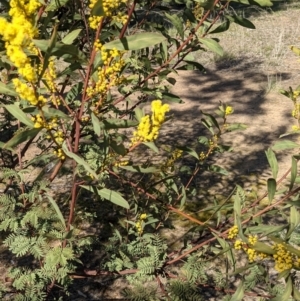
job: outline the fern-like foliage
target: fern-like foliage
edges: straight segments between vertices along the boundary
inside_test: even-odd
[[[47,182],[41,182],[34,185],[26,187],[26,193],[19,192],[0,195],[0,230],[4,231],[5,236],[3,243],[14,256],[26,258],[26,264],[27,268],[19,267],[12,268],[9,273],[9,277],[13,279],[12,286],[16,293],[11,300],[23,301],[28,300],[45,300],[48,286],[54,282],[59,283],[64,288],[71,283],[68,274],[76,269],[74,263],[75,255],[72,247],[68,245],[63,246],[62,242],[66,237],[66,232],[61,220],[54,207],[45,196],[47,189]],[[17,186],[22,179],[22,174],[8,169],[1,169],[2,177],[12,180],[12,185]],[[73,242],[77,239],[73,237]],[[72,238],[68,239],[71,243]],[[4,294],[5,289],[1,290]],[[44,192],[42,195],[40,191]]]
[[[177,280],[173,281],[171,281],[169,286],[168,287],[169,297],[170,295],[171,300],[176,301],[203,301],[202,295],[198,291],[196,286],[188,282]]]
[[[262,269],[259,265],[253,265],[255,266],[251,266],[248,270],[248,274],[244,277],[245,281],[244,283],[245,287],[245,288],[250,290],[254,288],[255,288],[258,283],[262,283],[264,280],[264,276],[263,278],[264,273]]]
[[[208,279],[207,276],[206,272],[207,268],[207,263],[203,262],[203,260],[196,254],[193,255],[187,258],[187,260],[183,267],[183,270],[186,276],[189,283],[193,284],[197,282],[206,283]]]

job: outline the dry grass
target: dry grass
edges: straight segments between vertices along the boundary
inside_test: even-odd
[[[238,68],[239,62],[243,61],[243,66],[245,66],[245,60],[249,65],[249,67],[258,68],[266,73],[283,72],[293,68],[293,62],[295,62],[295,57],[288,46],[300,44],[300,17],[299,19],[300,8],[294,8],[291,4],[287,9],[274,12],[270,9],[268,11],[260,9],[256,9],[259,14],[259,16],[249,18],[256,27],[255,30],[242,27],[236,24],[231,24],[229,31],[219,34],[210,36],[220,38],[220,43],[225,51],[222,57],[206,53],[199,53],[196,58],[200,62],[209,67],[214,64],[218,67],[231,67]],[[231,11],[243,17],[247,16],[247,11]],[[280,79],[276,77],[276,82]]]

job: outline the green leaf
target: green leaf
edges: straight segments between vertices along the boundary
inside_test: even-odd
[[[194,1],[200,4],[198,5],[206,10],[211,10],[215,7],[214,6],[215,1],[213,0],[196,0]]]
[[[240,217],[241,215],[241,208],[243,201],[241,198],[239,193],[238,192],[239,187],[241,189],[239,185],[237,188],[237,191],[234,197],[234,211],[235,215]]]
[[[234,123],[232,124],[228,124],[228,126],[226,128],[227,131],[244,130],[247,129],[247,125],[240,123]]]
[[[104,48],[107,49],[111,49],[116,48],[116,49],[121,51],[126,50],[138,50],[149,47],[162,42],[167,39],[162,35],[163,34],[152,32],[149,32],[145,33],[140,33],[112,41],[105,44],[104,43]]]
[[[127,201],[117,192],[106,188],[104,188],[100,190],[97,189],[98,195],[102,197],[119,206],[129,209],[129,205]]]
[[[215,53],[221,56],[223,56],[224,52],[223,49],[216,40],[209,38],[199,38],[199,41],[209,49]]]
[[[254,226],[248,227],[246,231],[244,231],[248,234],[262,234],[265,236],[267,236],[272,233],[278,233],[285,229],[288,226],[284,225],[280,226],[266,225],[257,225],[259,226]]]
[[[273,178],[269,178],[267,181],[268,198],[270,203],[271,203],[274,197],[276,190],[276,186],[277,184],[275,179]]]
[[[232,251],[232,249],[229,244],[226,240],[219,237],[214,233],[212,233],[216,238],[221,246],[225,254],[232,266],[235,266],[236,261]]]
[[[208,118],[205,119],[208,119],[211,123],[212,124],[219,130],[220,130],[219,124],[218,123],[214,116],[213,116],[210,114],[204,113],[201,109],[201,113]]]
[[[292,190],[294,184],[297,176],[297,165],[298,161],[293,155],[292,159],[291,172],[291,178],[289,188],[289,190]]]
[[[300,301],[300,293],[298,289],[297,289],[295,285],[293,285],[293,297],[296,301]]]
[[[65,5],[66,5],[69,0],[52,0],[47,4],[46,9],[46,11],[54,11],[59,8]]]
[[[120,193],[117,192],[106,188],[98,189],[96,187],[96,190],[99,196],[119,206],[129,209],[129,205],[127,201],[122,197]],[[95,190],[95,187],[83,185],[81,185],[81,187],[92,192],[96,191]]]
[[[176,103],[184,103],[182,99],[176,95],[173,94],[168,92],[162,92],[162,99],[165,100],[170,101]]]
[[[204,73],[206,73],[206,70],[204,66],[199,63],[195,61],[187,60],[183,60],[184,63],[187,63],[183,65],[176,68],[176,70],[198,70]]]
[[[117,141],[113,140],[111,140],[109,144],[109,145],[113,150],[116,154],[118,154],[122,156],[125,156],[127,154],[127,150],[123,144],[121,143],[117,143]]]
[[[99,135],[100,137],[101,131],[101,125],[98,118],[96,116],[92,111],[91,115],[91,119],[94,131],[98,137]]]
[[[172,15],[165,13],[166,17],[172,22],[172,24],[176,29],[182,40],[183,38],[184,40],[184,33],[183,20],[182,20],[175,14]]]
[[[98,0],[95,4],[91,12],[91,15],[98,16],[105,16],[105,13],[103,7],[103,0]]]
[[[24,124],[32,128],[34,127],[34,123],[33,122],[18,106],[14,104],[10,104],[12,105],[4,105],[4,106],[8,112],[12,115],[18,120]]]
[[[266,151],[265,151],[267,158],[268,161],[272,171],[273,177],[275,179],[277,178],[278,172],[278,164],[275,153],[273,152],[271,148],[267,148],[269,149]]]
[[[159,153],[159,149],[157,147],[154,142],[143,142],[143,144],[150,148],[152,150],[157,153]]]
[[[58,118],[66,120],[72,119],[71,118],[60,110],[58,110],[53,108],[47,107],[49,106],[44,106],[42,109],[44,113],[45,117],[50,118]]]
[[[66,228],[65,220],[61,211],[57,204],[51,196],[47,195],[46,196],[54,209],[64,228],[65,230]]]
[[[230,22],[227,18],[225,21],[226,22],[224,22],[216,28],[210,32],[208,33],[211,34],[224,32],[228,30],[230,26]]]
[[[258,252],[266,254],[271,255],[275,254],[276,252],[273,248],[269,246],[264,243],[260,242],[256,242],[253,246],[253,249],[257,251]]]
[[[274,4],[270,1],[272,0],[231,0],[232,2],[236,2],[249,5],[251,4],[252,5],[258,5],[262,7],[268,6],[272,6]]]
[[[181,191],[181,195],[180,206],[180,210],[184,209],[184,206],[186,202],[187,197],[186,194],[185,186],[183,185],[182,184]]]
[[[31,129],[27,129],[23,131],[19,132],[13,136],[10,140],[3,145],[4,150],[5,149],[9,149],[14,147],[30,139],[35,137],[41,130],[41,128],[33,128]]]
[[[238,15],[234,15],[232,16],[226,16],[226,18],[232,22],[233,22],[241,26],[252,29],[255,29],[255,25],[250,21],[247,19],[237,16]]]
[[[135,108],[134,110],[135,116],[138,121],[137,125],[141,120],[143,116],[144,118],[144,113],[142,109],[138,108]]]
[[[14,89],[13,87],[9,87],[11,86],[7,84],[5,84],[2,82],[0,82],[0,94],[8,95],[10,96],[17,97],[18,95],[18,94]]]
[[[197,152],[193,149],[189,147],[185,146],[178,146],[178,149],[188,153],[189,154],[194,157],[198,160],[199,160],[199,156]]]
[[[39,40],[33,39],[33,43],[42,51],[45,52],[49,51],[48,55],[51,55],[59,57],[63,57],[66,55],[70,55],[74,61],[74,59],[84,62],[86,62],[86,57],[83,52],[79,50],[77,46],[73,45],[67,45],[61,42],[57,42],[52,48],[50,52],[49,53],[50,40]]]
[[[90,167],[88,163],[84,161],[84,159],[80,157],[76,154],[71,152],[68,150],[66,142],[64,142],[62,146],[62,148],[66,156],[70,158],[75,160],[76,162],[84,167],[86,171],[92,175],[96,179],[98,179],[98,176],[94,170]]]
[[[236,291],[232,296],[230,299],[230,301],[239,301],[243,299],[244,295],[244,284],[242,280],[238,287]]]
[[[224,168],[221,167],[217,165],[210,165],[209,167],[209,171],[211,171],[224,175],[228,175],[228,171]]]
[[[293,206],[290,209],[289,227],[289,229],[286,235],[287,240],[291,235],[295,229],[299,225],[300,221],[300,215],[297,209]]]
[[[82,29],[77,29],[75,30],[74,30],[68,34],[63,38],[61,42],[68,45],[71,45],[78,36],[80,34],[81,30]]]
[[[272,149],[276,151],[284,150],[286,149],[290,149],[299,148],[300,146],[300,145],[292,141],[288,140],[282,140],[277,142],[273,145]]]
[[[136,165],[131,166],[127,165],[129,166],[120,166],[118,167],[132,172],[147,173],[156,173],[161,170],[160,169],[156,167],[152,166],[148,167],[144,167]]]
[[[134,127],[138,125],[138,122],[134,120],[126,120],[115,118],[109,118],[100,122],[100,124],[101,128],[106,130],[123,128],[127,128]]]

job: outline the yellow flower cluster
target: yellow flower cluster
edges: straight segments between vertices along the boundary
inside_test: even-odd
[[[136,228],[138,233],[141,235],[143,232],[144,224],[144,220],[147,219],[147,215],[148,214],[144,213],[140,215],[138,220],[135,225],[135,229]]]
[[[226,106],[225,112],[225,116],[232,114],[234,110],[233,109],[231,106]]]
[[[30,119],[34,122],[34,127],[37,128],[42,128],[42,127],[48,130],[50,130],[54,129],[58,126],[57,122],[57,118],[53,118],[49,121],[47,122],[44,118],[44,117],[39,114],[38,114],[34,116]],[[51,136],[46,137],[48,138],[51,139]]]
[[[0,18],[0,33],[4,41],[7,55],[10,60],[18,69],[18,73],[28,81],[34,83],[37,79],[36,70],[31,64],[30,58],[26,55],[25,50],[26,48],[32,51],[34,48],[32,45],[32,39],[37,35],[38,31],[34,25],[34,15],[41,4],[38,0],[10,0],[10,6],[9,15],[11,18],[10,22],[3,18]]]
[[[38,97],[36,92],[31,85],[29,85],[23,82],[18,78],[14,78],[12,81],[15,87],[16,92],[18,93],[21,98],[29,102],[31,105],[36,106],[40,106],[44,105],[44,101],[39,103],[40,100],[44,100],[44,98],[39,100],[39,97]]]
[[[257,238],[256,236],[252,236],[250,235],[248,239],[248,244],[243,242],[242,240],[236,240],[234,244],[234,249],[239,250],[243,249],[246,253],[248,257],[248,260],[250,263],[254,261],[259,258],[263,258],[263,256],[260,256],[260,254],[252,248],[250,247],[254,245],[257,240]]]
[[[298,103],[297,102],[294,106],[294,108],[292,112],[292,117],[296,118],[294,119],[299,119],[300,117],[299,113],[300,111],[300,104]]]
[[[106,17],[111,17],[113,21],[120,22],[124,24],[127,20],[127,15],[125,15],[119,11],[121,4],[127,2],[127,0],[103,0],[102,2],[102,6],[105,18]],[[89,24],[91,28],[96,30],[103,17],[101,16],[95,16],[91,15],[89,18]],[[91,0],[89,6],[90,10],[91,8],[92,10],[97,2],[97,0]]]
[[[54,82],[57,76],[56,74],[56,70],[55,66],[54,57],[53,57],[49,59],[49,62],[47,70],[45,71],[44,78],[48,87],[49,91],[53,93],[54,92],[56,91],[55,82]]]
[[[233,239],[237,237],[239,230],[238,231],[238,227],[237,225],[233,225],[235,226],[231,227],[228,233],[228,239]]]
[[[60,131],[55,132],[54,135],[55,142],[59,145],[63,145],[62,144],[64,141],[64,136],[63,132],[59,130]]]
[[[279,272],[280,272],[293,268],[293,262],[297,262],[292,254],[287,250],[286,245],[281,243],[282,244],[275,244],[273,248],[274,248],[276,252],[273,256],[273,257],[275,261],[275,269]]]
[[[66,157],[65,154],[61,148],[56,149],[58,150],[54,150],[54,154],[59,158],[62,160],[65,160]]]
[[[118,86],[120,84],[124,81],[124,77],[120,76],[120,72],[123,67],[125,63],[122,57],[122,53],[115,49],[107,50],[102,47],[100,42],[97,42],[97,47],[101,47],[101,55],[104,66],[98,68],[98,72],[97,73],[98,77],[98,81],[96,82],[94,86],[89,86],[87,89],[87,95],[90,97],[94,96],[98,94],[102,95],[106,94],[108,90],[112,87]]]
[[[151,104],[151,108],[152,112],[151,119],[149,115],[142,117],[139,125],[137,131],[134,132],[132,140],[132,144],[139,142],[148,142],[153,141],[158,138],[159,131],[162,125],[165,120],[165,114],[170,111],[169,110],[169,105],[167,104],[162,104],[161,100],[154,100]]]
[[[171,155],[167,160],[162,166],[162,168],[161,166],[162,171],[166,171],[166,170],[174,165],[175,161],[181,157],[183,152],[182,150],[177,149],[173,151]]]
[[[124,166],[128,165],[129,161],[121,161],[114,163],[114,167],[115,166],[117,167]]]

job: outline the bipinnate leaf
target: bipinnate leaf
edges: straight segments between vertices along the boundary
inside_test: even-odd
[[[243,299],[244,295],[244,284],[242,280],[238,287],[236,291],[232,296],[230,299],[230,301],[239,301]]]
[[[224,52],[223,49],[217,41],[213,39],[209,38],[199,38],[199,41],[204,45],[210,50],[214,52],[220,56],[223,56]]]
[[[92,192],[94,192],[96,191],[99,196],[119,206],[129,209],[129,205],[127,201],[123,198],[121,194],[115,191],[105,188],[98,189],[98,188],[91,186],[81,185],[81,187]]]
[[[286,282],[285,291],[281,295],[274,298],[270,299],[270,301],[286,301],[290,300],[291,294],[292,294],[293,286],[292,282],[291,275],[290,275],[287,280]]]
[[[278,151],[288,149],[300,148],[300,144],[298,144],[292,141],[288,140],[283,140],[276,142],[273,146],[272,148],[273,150]]]
[[[107,49],[112,49],[114,48],[121,51],[126,50],[138,50],[152,46],[158,44],[162,42],[166,39],[162,34],[153,32],[148,32],[146,33],[139,33],[119,39],[114,40],[105,44],[104,43],[104,48]]]
[[[62,146],[62,148],[66,156],[70,158],[75,160],[78,164],[84,167],[86,171],[90,174],[96,179],[98,179],[98,175],[96,173],[89,165],[85,160],[76,154],[68,150],[66,142],[64,142]]]
[[[267,158],[268,161],[272,171],[273,178],[276,179],[278,174],[278,164],[277,159],[275,153],[271,150],[273,149],[269,148],[267,149],[269,150],[265,151]]]
[[[268,198],[270,203],[271,203],[274,197],[276,190],[276,180],[273,178],[269,178],[267,181]]]
[[[7,142],[3,145],[3,148],[6,149],[10,149],[28,140],[33,138],[40,132],[41,128],[31,128],[33,129],[29,129],[19,132],[18,132]]]
[[[15,104],[12,104],[8,105],[4,105],[5,109],[18,120],[24,124],[31,128],[33,128],[34,124],[32,120]]]

